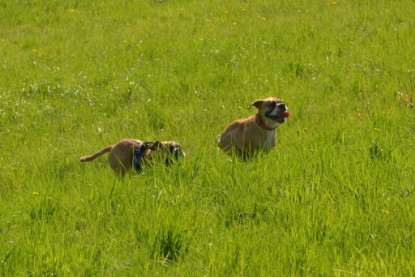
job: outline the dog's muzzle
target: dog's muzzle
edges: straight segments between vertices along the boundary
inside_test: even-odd
[[[282,111],[282,112],[287,110],[288,109],[286,105],[283,103],[279,103],[276,105],[278,109]]]
[[[182,148],[183,147],[177,146],[170,146],[169,153],[170,151],[170,155],[166,158],[166,165],[169,165],[173,163],[174,162],[178,161],[180,159],[185,157],[185,153]]]
[[[288,110],[287,106],[283,103],[282,102],[280,103],[275,103],[275,105],[272,110],[267,113],[266,112],[266,116],[276,122],[280,123],[284,123],[285,121],[285,116],[284,112]]]

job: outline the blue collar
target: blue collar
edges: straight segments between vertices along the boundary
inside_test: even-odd
[[[147,149],[149,149],[153,142],[149,141],[148,141],[141,143],[141,146],[135,146],[133,149],[133,165],[135,170],[137,171],[141,171],[142,169],[142,159]]]

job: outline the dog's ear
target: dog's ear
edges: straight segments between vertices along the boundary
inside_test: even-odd
[[[156,142],[153,142],[149,148],[149,149],[153,151],[161,148],[162,146],[162,142],[158,141],[154,141]]]
[[[251,106],[254,106],[258,109],[260,109],[264,103],[264,100],[260,99],[262,100],[257,100],[251,103]]]

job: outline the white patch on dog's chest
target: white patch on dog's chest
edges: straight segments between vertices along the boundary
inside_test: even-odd
[[[275,132],[266,132],[266,136],[263,147],[268,150],[269,149],[273,147],[275,140]]]

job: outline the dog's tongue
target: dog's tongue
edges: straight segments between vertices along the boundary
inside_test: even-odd
[[[287,118],[291,115],[290,114],[288,111],[284,111],[284,117]]]

